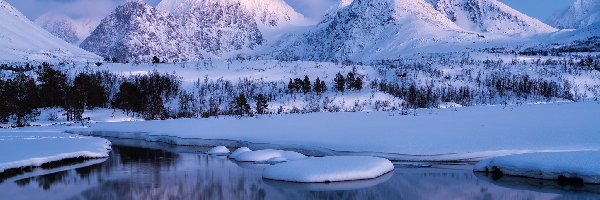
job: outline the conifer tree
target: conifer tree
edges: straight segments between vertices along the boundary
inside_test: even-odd
[[[12,81],[10,81],[9,90],[9,94],[14,94],[14,96],[10,96],[11,100],[9,104],[14,113],[13,117],[16,123],[16,126],[21,127],[27,125],[28,122],[34,120],[40,114],[37,110],[38,104],[39,98],[38,100],[37,88],[34,79],[22,73],[18,73]]]
[[[347,75],[346,81],[347,87],[347,89],[352,90],[354,89],[354,85],[356,80],[355,79],[354,73],[350,72]]]
[[[335,78],[334,81],[334,83],[336,91],[341,92],[343,92],[346,86],[346,81],[344,77],[341,73],[337,73]]]
[[[306,94],[311,91],[311,84],[310,80],[308,76],[305,76],[302,82],[302,83],[301,87],[304,94]]]
[[[246,114],[250,114],[250,105],[248,104],[246,96],[242,93],[237,97],[236,97],[233,103],[234,103],[233,109],[233,113],[240,116],[241,117],[245,115]]]
[[[267,98],[266,95],[262,94],[259,94],[256,99],[257,100],[256,105],[256,112],[259,114],[265,114],[268,108]]]
[[[53,69],[50,67],[45,66],[37,72],[38,76],[38,81],[40,82],[39,89],[40,102],[40,106],[45,107],[62,107],[65,101],[66,91],[68,87],[68,80],[66,75],[60,71]]]

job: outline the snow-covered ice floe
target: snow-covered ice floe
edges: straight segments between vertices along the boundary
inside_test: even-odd
[[[302,154],[293,151],[289,151],[269,149],[264,150],[250,151],[242,153],[234,158],[236,161],[245,162],[272,162],[270,161],[277,162],[290,161],[307,158]]]
[[[382,158],[367,156],[332,156],[328,157],[313,157],[277,164],[266,168],[263,173],[263,178],[283,181],[305,183],[321,183],[346,181],[363,180],[376,178],[381,176],[394,170],[394,166],[389,160]]]
[[[229,158],[234,159],[235,159],[240,155],[243,153],[247,152],[252,151],[250,148],[246,147],[241,147],[232,152],[229,156]]]
[[[226,148],[228,147],[222,146],[217,146],[213,148],[211,148],[208,152],[207,150],[207,154],[216,155],[225,155],[230,153],[229,149]]]
[[[102,158],[107,157],[111,149],[111,144],[108,140],[100,138],[76,135],[58,132],[16,132],[2,131],[0,134],[0,152],[3,152],[0,158],[0,172],[10,169],[25,167],[37,167],[47,163],[75,158]]]
[[[484,160],[477,163],[474,167],[474,171],[481,172],[485,172],[500,173],[504,175],[509,175],[543,179],[562,180],[579,180],[585,183],[600,183],[600,151],[577,151],[573,152],[549,152],[537,153],[521,154],[497,157]]]

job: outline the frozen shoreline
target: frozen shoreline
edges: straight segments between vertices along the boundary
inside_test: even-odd
[[[27,168],[34,168],[39,167],[45,164],[60,162],[73,159],[88,159],[103,158],[107,157],[111,149],[111,143],[107,140],[102,138],[82,136],[59,132],[32,132],[11,130],[13,131],[0,131],[0,151],[5,152],[0,158],[0,173]]]
[[[576,151],[574,152],[535,153],[504,156],[496,157],[481,161],[474,166],[474,171],[481,172],[494,173],[498,175],[508,175],[542,179],[555,180],[571,184],[578,184],[589,183],[600,184],[600,163],[597,162],[600,160],[600,151]]]
[[[460,108],[456,111],[450,109],[418,110],[418,115],[403,116],[396,113],[386,112],[360,113],[320,113],[289,115],[261,116],[257,118],[185,119],[158,121],[147,121],[91,124],[89,128],[73,129],[69,132],[97,136],[136,139],[180,145],[213,146],[222,145],[230,147],[236,147],[256,145],[303,149],[324,155],[371,155],[383,157],[393,160],[412,161],[477,161],[496,156],[537,152],[554,152],[596,150],[600,150],[600,137],[597,133],[599,129],[595,124],[594,119],[600,109],[600,105],[596,102],[536,104],[517,106],[480,106]]]

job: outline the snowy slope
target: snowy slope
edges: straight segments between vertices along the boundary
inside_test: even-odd
[[[266,29],[279,28],[289,26],[303,25],[308,23],[307,19],[301,14],[297,12],[283,0],[223,0],[219,1],[209,0],[163,0],[157,5],[157,9],[176,15],[181,15],[195,11],[199,11],[197,7],[204,5],[214,5],[214,2],[219,2],[225,5],[233,5],[240,4],[242,11],[251,16],[259,26],[261,29]]]
[[[96,18],[90,18],[74,19],[68,16],[60,14],[54,13],[48,13],[38,17],[34,22],[52,34],[72,44],[79,45],[86,38],[90,35],[93,30],[97,27],[101,20]]]
[[[547,22],[557,28],[564,29],[577,29],[585,27],[593,24],[600,21],[600,1],[596,0],[576,0],[574,4],[564,10],[560,11],[556,13],[547,20]]]
[[[4,0],[0,0],[0,34],[0,62],[42,62],[83,61],[95,61],[101,59],[98,56],[78,48],[54,36],[28,19]]]
[[[94,52],[103,57],[115,57],[122,62],[150,62],[153,56],[157,56],[164,60],[170,61],[194,59],[202,57],[202,53],[190,45],[184,34],[180,33],[181,27],[173,17],[158,11],[152,7],[140,1],[130,1],[116,8],[109,16],[102,20],[98,26],[84,42],[80,46],[84,49]]]
[[[465,30],[493,34],[511,35],[516,34],[529,34],[553,32],[557,30],[538,20],[521,13],[502,3],[496,0],[426,0],[433,5],[435,9],[443,13],[452,21]]]
[[[290,36],[281,40],[276,44],[274,49],[270,54],[276,58],[282,59],[321,60],[367,60],[393,58],[398,56],[404,50],[416,48],[434,44],[439,44],[456,42],[477,40],[477,34],[464,31],[445,16],[436,10],[428,3],[423,0],[356,0],[345,6],[341,5],[326,16],[324,20],[313,29],[300,35]]]
[[[263,43],[263,37],[252,15],[246,11],[239,1],[231,0],[164,0],[156,8],[164,14],[169,14],[174,17],[176,22],[182,25],[180,32],[189,40],[191,46],[197,47],[218,57],[225,57],[232,52],[247,51],[252,50]]]

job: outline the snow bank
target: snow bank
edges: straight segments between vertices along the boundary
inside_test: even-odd
[[[0,158],[0,172],[13,168],[32,166],[36,167],[46,163],[67,159],[83,157],[86,158],[101,158],[108,157],[111,143],[106,139],[76,135],[58,132],[18,132],[0,131],[0,152],[3,152]]]
[[[416,115],[403,116],[393,112],[319,113],[264,116],[238,119],[225,117],[206,119],[189,119],[90,124],[90,128],[73,131],[79,133],[156,141],[165,141],[174,144],[196,145],[188,140],[193,138],[209,140],[205,145],[246,146],[250,143],[273,144],[289,147],[308,149],[327,149],[345,152],[367,152],[363,155],[374,155],[391,159],[427,161],[450,160],[480,160],[494,156],[549,151],[600,150],[600,134],[598,134],[597,118],[600,105],[596,102],[579,102],[577,103],[560,103],[513,106],[477,106],[452,109],[417,110]],[[232,142],[214,144],[215,140],[227,140]],[[383,154],[373,154],[379,151]]]
[[[277,162],[285,161],[289,161],[301,159],[306,158],[306,156],[302,154],[292,151],[275,150],[271,149],[266,149],[264,150],[250,151],[243,153],[239,155],[235,158],[236,161],[245,162],[267,162],[272,159],[277,158]]]
[[[385,174],[395,169],[393,165],[388,159],[366,156],[332,156],[330,157],[314,157],[277,164],[266,168],[263,173],[263,178],[283,181],[309,183],[319,183],[371,179],[376,178]]]
[[[228,154],[230,153],[229,149],[228,149],[224,146],[217,146],[215,147],[210,149],[207,153],[208,154]]]
[[[586,183],[600,183],[600,155],[600,151],[577,151],[575,152],[558,152],[536,153],[522,154],[498,157],[481,161],[474,166],[474,171],[483,172],[490,172],[501,173],[506,175],[521,176],[534,178],[560,180],[561,179],[580,179]]]
[[[250,148],[246,147],[241,147],[237,149],[229,155],[229,158],[234,159],[235,159],[240,155],[243,153],[247,152],[252,151]]]

